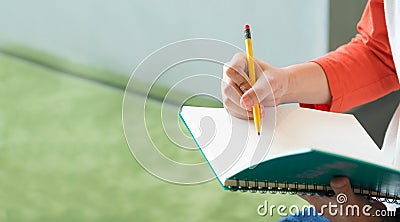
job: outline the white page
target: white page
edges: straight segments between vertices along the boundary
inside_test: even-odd
[[[278,119],[276,141],[292,138],[297,145],[349,157],[384,166],[391,167],[390,160],[383,155],[383,153],[353,115],[349,114],[344,114],[334,113],[302,108],[290,109],[283,107],[278,107],[278,113],[282,113],[284,117]]]
[[[267,115],[263,120],[261,135],[258,136],[253,122],[236,118],[228,114],[225,109],[220,108],[183,107],[181,114],[186,124],[191,129],[192,133],[207,159],[210,163],[214,171],[222,182],[228,177],[262,160],[267,153],[267,149],[273,135],[273,130],[275,123],[275,115],[273,110],[265,110],[272,115]],[[258,159],[252,159],[257,154]]]
[[[329,152],[385,166],[391,167],[385,159],[380,150],[358,122],[352,115],[331,113],[289,106],[279,106],[275,114],[274,108],[265,108],[265,116],[262,121],[262,129],[260,138],[256,133],[253,121],[238,119],[228,114],[225,109],[219,108],[183,107],[181,114],[201,148],[204,154],[222,183],[229,177],[253,165],[268,159],[291,154],[306,152],[313,149]],[[271,142],[271,147],[267,155],[268,147]]]

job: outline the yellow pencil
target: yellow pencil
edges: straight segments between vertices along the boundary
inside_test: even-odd
[[[246,24],[244,28],[245,30],[245,41],[247,58],[248,68],[249,73],[250,83],[253,87],[254,83],[255,85],[256,79],[253,53],[252,46],[251,35],[250,30],[250,26]],[[261,127],[260,106],[260,104],[257,104],[252,107],[253,112],[253,116],[254,122],[258,135],[260,135]]]

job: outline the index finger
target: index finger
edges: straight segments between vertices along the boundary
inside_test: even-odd
[[[247,62],[246,55],[243,53],[238,53],[233,56],[233,57],[230,62],[226,63],[224,66],[224,75],[225,75],[229,78],[244,92],[245,92],[252,87],[249,83],[249,79],[247,73]]]

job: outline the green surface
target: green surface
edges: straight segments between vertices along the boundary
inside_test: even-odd
[[[276,219],[261,217],[256,214],[256,207],[267,199],[270,204],[281,204],[302,203],[297,196],[268,195],[235,193],[223,191],[217,181],[194,186],[181,186],[164,182],[152,176],[139,166],[132,156],[125,142],[121,123],[122,91],[68,75],[0,53],[0,221],[202,221],[275,221]],[[160,139],[159,143],[164,143],[165,150],[172,145],[166,140]],[[159,103],[148,104],[156,111],[159,107]],[[175,155],[175,151],[170,151],[169,155]]]

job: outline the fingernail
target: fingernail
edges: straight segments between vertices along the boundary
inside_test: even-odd
[[[332,178],[331,185],[332,187],[339,188],[343,187],[347,185],[348,181],[346,177],[337,177],[333,179]]]

